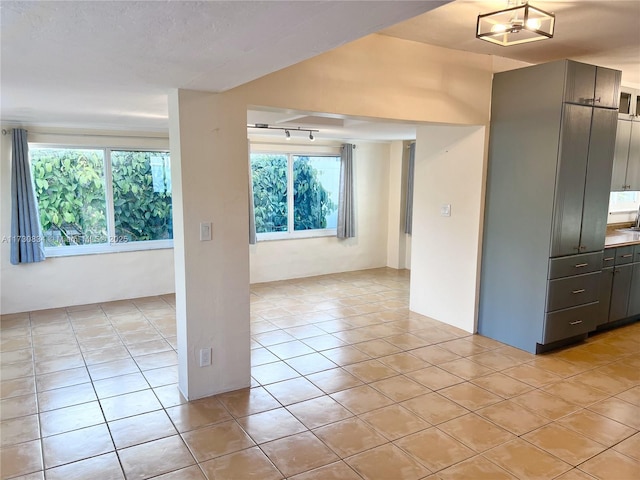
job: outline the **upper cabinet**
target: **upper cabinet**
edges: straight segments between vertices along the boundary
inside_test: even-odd
[[[617,109],[619,105],[619,88],[621,77],[621,71],[586,64],[578,62],[569,62],[567,66],[566,79],[566,84],[564,102],[606,108],[612,108]]]
[[[616,141],[611,188],[612,191],[640,191],[640,90],[622,87],[620,97]]]

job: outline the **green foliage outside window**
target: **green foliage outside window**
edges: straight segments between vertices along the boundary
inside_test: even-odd
[[[294,194],[294,230],[324,229],[327,228],[327,217],[337,208],[335,204],[331,199],[330,194],[318,179],[319,173],[308,157],[295,157],[293,168]]]

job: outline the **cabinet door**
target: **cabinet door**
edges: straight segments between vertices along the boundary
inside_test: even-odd
[[[640,122],[635,121],[631,123],[630,141],[626,180],[627,185],[629,185],[629,190],[634,191],[640,191]]]
[[[619,105],[619,96],[621,77],[621,71],[611,69],[602,67],[596,67],[596,74],[594,100],[594,106],[598,107],[611,108],[617,109]]]
[[[555,257],[573,254],[580,252],[580,238],[585,184],[589,143],[591,120],[593,108],[579,105],[565,104],[563,108],[555,194],[551,256]]]
[[[613,267],[609,267],[607,268],[603,268],[600,279],[599,292],[599,299],[598,309],[596,317],[596,324],[599,325],[607,323],[609,319],[609,311],[611,299],[614,271]]]
[[[627,164],[629,153],[632,123],[630,120],[618,120],[614,154],[612,177],[611,186],[611,191],[622,191],[626,190],[626,184]]]
[[[630,264],[628,265],[618,266],[614,268],[613,284],[611,294],[611,301],[609,319],[610,322],[626,318],[629,304],[630,290],[634,264]]]
[[[594,101],[596,74],[596,68],[595,66],[573,61],[568,61],[567,66],[564,101],[571,103],[592,106]]]
[[[618,119],[617,110],[594,108],[592,117],[586,178],[584,192],[580,246],[581,252],[589,252],[600,251],[604,248],[607,224],[612,168],[616,136],[616,127]]]
[[[634,263],[633,266],[632,278],[631,283],[629,301],[627,313],[627,316],[631,317],[632,316],[640,315],[640,263]]]

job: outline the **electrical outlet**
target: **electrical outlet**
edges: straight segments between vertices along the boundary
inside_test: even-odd
[[[212,238],[212,223],[210,222],[201,222],[200,225],[200,241],[210,241]]]
[[[202,348],[204,349],[200,349],[200,356],[199,367],[203,367],[211,365],[212,361],[212,349],[210,348]]]
[[[444,217],[450,217],[451,215],[451,205],[449,204],[442,204],[440,208],[440,215]]]

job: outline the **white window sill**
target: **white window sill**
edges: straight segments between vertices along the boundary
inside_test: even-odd
[[[142,241],[126,243],[99,244],[91,245],[66,246],[54,247],[45,247],[45,254],[47,258],[73,256],[103,254],[138,251],[164,249],[173,249],[173,240],[157,240],[155,241]]]
[[[334,237],[338,234],[336,229],[323,229],[321,230],[306,230],[290,232],[258,233],[256,237],[257,242],[272,241],[290,240],[314,238],[329,237]]]

